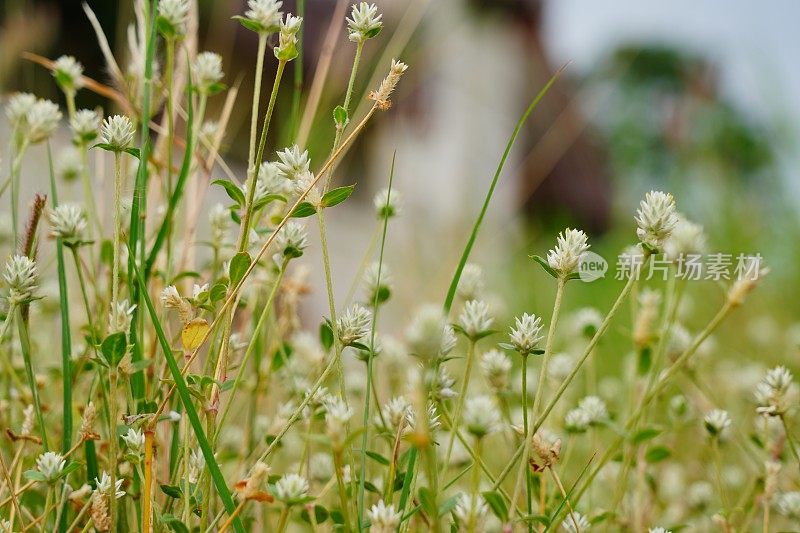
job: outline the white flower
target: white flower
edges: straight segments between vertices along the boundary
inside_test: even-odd
[[[637,235],[641,242],[655,249],[661,249],[678,223],[675,201],[671,194],[658,191],[649,191],[641,202],[635,217],[638,226]]]
[[[721,437],[723,433],[729,428],[732,422],[727,411],[715,409],[706,414],[704,418],[704,426],[712,437]]]
[[[209,221],[211,229],[211,241],[216,248],[222,247],[227,239],[227,235],[230,225],[231,220],[229,211],[220,203],[216,203],[209,211]]]
[[[575,408],[566,413],[564,426],[567,431],[571,433],[581,433],[586,431],[591,422],[589,415],[587,412],[580,408]]]
[[[334,466],[333,461],[329,453],[320,452],[312,455],[309,463],[309,475],[312,480],[324,483],[328,481],[334,474]]]
[[[209,284],[207,283],[201,285],[194,283],[192,289],[192,299],[198,300],[201,294],[205,292],[208,292],[209,288]]]
[[[89,109],[81,109],[76,112],[70,121],[70,126],[77,139],[84,142],[93,140],[96,136],[101,124],[101,117],[96,111]]]
[[[212,90],[214,85],[221,81],[224,75],[222,68],[222,57],[218,54],[211,52],[201,52],[194,61],[193,75],[195,79],[195,85],[199,92],[203,94],[209,94]]]
[[[56,157],[55,166],[55,173],[65,181],[72,181],[79,177],[83,166],[81,153],[73,146],[66,146],[60,149]]]
[[[537,349],[539,343],[542,339],[542,319],[532,314],[525,313],[515,319],[515,327],[510,328],[510,337],[511,343],[516,351],[523,355],[528,355]]]
[[[589,530],[590,524],[586,517],[576,511],[567,514],[562,524],[562,529],[570,533],[583,533]]]
[[[548,264],[560,277],[564,278],[576,272],[579,264],[580,258],[590,247],[587,242],[587,235],[582,231],[568,228],[558,235],[556,247],[548,252],[547,257]]]
[[[463,418],[467,431],[477,438],[481,438],[493,432],[498,429],[498,422],[500,415],[492,398],[485,396],[479,396],[467,399],[464,405],[464,411]]]
[[[467,301],[477,299],[483,290],[484,285],[483,280],[483,270],[478,264],[468,263],[464,267],[457,288],[457,292],[460,297]]]
[[[757,383],[755,394],[756,401],[758,405],[757,413],[767,416],[779,416],[785,413],[788,408],[788,394],[793,383],[793,377],[790,371],[784,366],[779,366],[770,370],[761,382]]]
[[[293,183],[293,188],[298,197],[305,195],[305,200],[317,208],[321,205],[322,199],[322,195],[316,185],[316,180],[314,174],[310,171],[304,171],[299,174]]]
[[[102,141],[109,146],[112,151],[120,152],[130,147],[133,141],[135,129],[130,119],[126,116],[119,115],[115,115],[105,119],[102,125],[101,134]]]
[[[133,312],[136,308],[136,304],[130,305],[127,299],[124,299],[117,303],[115,308],[113,305],[109,314],[109,328],[111,332],[122,332],[126,333],[129,331]]]
[[[144,433],[131,428],[129,428],[126,435],[122,436],[122,440],[126,443],[129,453],[140,457],[144,450],[145,438]]]
[[[696,254],[702,254],[706,248],[706,237],[703,230],[703,227],[690,221],[678,213],[678,220],[670,235],[664,243],[664,253],[667,258],[674,261]]]
[[[440,428],[440,416],[437,411],[436,404],[429,400],[425,414],[427,418],[427,425],[428,431],[432,433],[436,431]],[[415,410],[412,408],[407,411],[406,420],[408,431],[409,432],[416,428],[417,415]]]
[[[381,499],[378,503],[372,506],[368,514],[371,526],[370,527],[371,533],[394,533],[399,525],[402,515],[392,504],[387,506]]]
[[[483,531],[485,522],[488,515],[489,509],[483,497],[479,495],[474,495],[462,494],[459,498],[458,502],[453,510],[455,516],[459,523],[459,531]]]
[[[296,144],[276,153],[280,161],[275,163],[278,169],[283,176],[290,180],[295,180],[309,171],[310,162],[307,150],[302,152]]]
[[[548,377],[554,381],[558,382],[562,381],[567,377],[574,367],[576,363],[575,357],[569,353],[561,352],[553,355],[547,370]]]
[[[509,374],[512,366],[511,359],[503,353],[497,350],[490,350],[483,354],[480,365],[493,391],[498,393],[507,390]]]
[[[331,396],[325,399],[324,402],[326,412],[325,417],[327,435],[335,446],[341,445],[344,441],[347,435],[347,430],[346,426],[353,414],[352,409],[340,398]]]
[[[188,0],[159,0],[158,7],[158,14],[162,17],[170,24],[176,33],[181,35],[186,32],[186,24],[189,8],[189,4]]]
[[[455,334],[455,330],[451,324],[445,324],[442,334],[442,341],[440,347],[440,356],[444,357],[450,353],[457,343],[457,339]]]
[[[367,292],[366,304],[372,306],[377,302],[378,306],[390,297],[392,289],[392,278],[387,265],[374,262],[366,270],[364,276],[363,284]]]
[[[800,492],[796,491],[791,491],[779,495],[776,500],[776,503],[779,513],[784,516],[793,520],[800,520]]]
[[[289,221],[279,232],[275,241],[280,255],[288,259],[294,258],[302,256],[304,250],[308,245],[307,233],[304,224],[294,221]]]
[[[54,452],[45,452],[36,459],[36,464],[38,472],[44,476],[46,482],[52,482],[57,480],[65,466],[66,462],[62,455]]]
[[[459,318],[460,325],[467,337],[474,341],[490,332],[490,328],[494,320],[490,313],[489,307],[487,303],[481,300],[471,300],[466,302]]]
[[[309,488],[307,480],[303,477],[296,474],[287,474],[277,481],[275,485],[275,497],[287,505],[293,505],[300,502],[307,496]]]
[[[35,95],[28,93],[17,93],[10,97],[6,106],[5,111],[13,130],[27,123],[28,114],[37,100]]]
[[[103,471],[100,478],[95,478],[97,492],[104,495],[109,496],[111,491],[111,480],[109,475],[107,472]],[[123,479],[119,478],[115,482],[115,497],[118,499],[125,495],[125,491],[121,490]]]
[[[376,5],[365,2],[361,2],[360,4],[352,6],[351,13],[351,17],[346,19],[348,24],[349,40],[354,42],[361,43],[377,35],[384,24],[381,22],[382,14],[378,14]]]
[[[84,68],[73,56],[63,55],[54,62],[53,70],[53,74],[57,82],[65,92],[72,92],[79,89],[83,86],[82,76]]]
[[[283,176],[276,162],[265,162],[260,165],[258,175],[259,186],[256,191],[256,202],[259,198],[259,191],[263,190],[265,194],[284,194],[290,192],[291,188],[291,183]]]
[[[6,271],[3,276],[5,281],[9,288],[8,300],[9,304],[13,305],[22,303],[28,300],[34,296],[34,292],[37,288],[36,269],[36,262],[23,255],[13,255],[6,264]]]
[[[410,412],[413,412],[412,406],[405,397],[399,396],[391,399],[383,406],[383,413],[390,427],[386,428],[395,431],[399,428],[401,424],[405,422]],[[376,420],[380,425],[381,421],[379,416],[376,416]]]
[[[648,529],[648,533],[672,533],[672,531],[662,527],[656,527],[654,528],[650,528]]]
[[[408,67],[405,63],[392,59],[390,70],[389,74],[384,79],[377,90],[370,93],[368,98],[376,102],[379,109],[387,109],[392,105],[389,99],[401,77]]]
[[[608,411],[605,402],[600,398],[596,396],[586,396],[578,403],[578,408],[585,412],[589,420],[589,425],[595,425],[608,419]]]
[[[402,198],[402,194],[392,188],[391,192],[387,187],[379,191],[373,198],[373,204],[375,208],[377,216],[381,219],[386,218],[390,218],[396,216],[400,213],[400,205]]]
[[[279,60],[290,61],[296,58],[298,54],[297,46],[297,36],[302,24],[302,18],[287,13],[285,17],[280,23],[279,44],[274,50],[274,54]]]
[[[86,228],[86,220],[82,209],[80,206],[72,204],[63,204],[48,212],[48,216],[51,226],[51,236],[65,239],[81,239]]]
[[[200,449],[193,449],[189,457],[188,479],[189,483],[196,484],[200,478],[205,469],[206,464],[205,457]]]
[[[308,332],[302,331],[296,333],[292,336],[291,343],[295,357],[297,357],[306,365],[316,366],[322,363],[325,357],[325,352],[319,341],[317,336],[313,335]]]
[[[27,114],[27,123],[28,129],[27,136],[30,143],[35,144],[43,141],[49,138],[57,128],[62,115],[57,105],[49,100],[40,99],[33,104]]]
[[[260,32],[272,32],[276,30],[279,24],[282,14],[279,10],[282,5],[282,1],[270,0],[248,0],[248,5],[249,9],[245,12],[245,17],[258,25]]]
[[[431,396],[435,398],[444,400],[453,398],[457,396],[457,394],[453,388],[455,381],[447,372],[445,368],[442,366],[431,384]]]
[[[603,316],[596,308],[590,307],[585,307],[580,309],[573,315],[572,326],[576,334],[591,339],[600,327],[603,321]]]
[[[355,304],[348,309],[345,314],[337,319],[337,329],[340,340],[344,346],[348,346],[359,341],[369,333],[370,324],[372,316],[370,312],[361,305]]]
[[[411,353],[419,357],[433,359],[439,356],[443,342],[444,334],[447,324],[441,307],[429,303],[419,308],[407,329],[406,335]]]

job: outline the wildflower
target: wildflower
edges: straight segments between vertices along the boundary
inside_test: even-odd
[[[410,350],[413,355],[428,359],[434,359],[438,357],[442,349],[447,324],[440,306],[426,304],[419,308],[407,329],[406,334]]]
[[[512,365],[511,359],[503,353],[497,350],[490,350],[483,354],[481,361],[481,368],[494,392],[499,393],[507,389],[509,375]]]
[[[387,218],[391,218],[398,215],[400,212],[400,203],[402,199],[402,195],[397,191],[393,189],[390,191],[387,187],[379,191],[373,198],[373,204],[379,219]]]
[[[479,495],[474,495],[462,494],[459,498],[458,502],[453,510],[454,515],[458,521],[459,525],[459,531],[483,531],[484,527],[484,523],[488,515],[489,509],[483,497]]]
[[[200,478],[205,469],[206,464],[205,457],[200,449],[195,449],[190,453],[189,460],[188,477],[189,483],[196,484]]]
[[[36,460],[37,471],[44,477],[44,481],[48,482],[48,483],[56,481],[59,477],[66,464],[66,462],[62,455],[54,452],[45,452],[39,456]]]
[[[109,150],[116,152],[124,151],[132,145],[135,129],[132,122],[128,117],[120,115],[115,115],[105,119],[102,125],[101,136],[103,143],[107,145]]]
[[[211,231],[211,242],[216,248],[220,248],[226,240],[231,221],[229,213],[221,203],[217,203],[209,210],[209,220]]]
[[[638,300],[639,304],[635,320],[633,332],[633,339],[637,346],[643,347],[649,344],[655,333],[653,330],[653,325],[658,316],[661,300],[661,292],[646,287],[640,294]]]
[[[580,408],[575,408],[566,413],[565,420],[565,429],[571,433],[582,433],[586,431],[591,423],[590,415],[584,410]]]
[[[391,105],[390,97],[401,77],[408,67],[405,63],[392,59],[390,71],[386,77],[381,83],[377,91],[374,91],[369,94],[369,99],[375,101],[378,108],[382,110],[388,109]]]
[[[440,416],[437,411],[436,404],[431,401],[427,403],[427,408],[425,413],[428,431],[432,433],[438,430],[441,427]],[[411,429],[416,429],[417,416],[416,411],[412,408],[407,411],[406,420],[407,426]]]
[[[295,474],[287,474],[277,481],[275,485],[275,497],[284,503],[288,506],[294,505],[301,502],[306,498],[309,488],[307,480],[302,476]]]
[[[362,306],[355,304],[347,310],[345,314],[337,319],[337,329],[340,342],[345,346],[349,346],[360,341],[363,337],[369,333],[370,323],[372,317],[370,312]]]
[[[319,208],[322,202],[322,195],[316,185],[316,181],[314,174],[308,170],[300,174],[294,182],[293,188],[298,197],[304,197],[305,201],[306,201],[316,208]]]
[[[702,254],[706,248],[706,238],[703,229],[703,227],[690,221],[678,213],[678,221],[671,233],[664,243],[664,253],[667,258],[673,261],[677,261],[690,255],[697,254]]]
[[[562,529],[570,533],[579,533],[586,532],[590,527],[590,521],[583,515],[576,511],[571,511],[562,523]]]
[[[656,527],[654,528],[650,528],[648,529],[648,533],[672,533],[672,531],[662,527]]]
[[[351,17],[347,19],[349,35],[349,40],[358,43],[362,43],[380,33],[383,23],[381,22],[382,14],[378,14],[376,5],[365,2],[360,2],[360,4],[352,6],[351,13]]]
[[[130,305],[127,299],[123,299],[114,306],[113,305],[109,314],[109,330],[114,333],[119,332],[127,333],[130,328],[133,313],[136,308],[136,304]]]
[[[587,242],[587,235],[582,231],[568,228],[558,235],[556,247],[548,252],[547,257],[547,264],[563,279],[576,272],[582,255],[591,247]]]
[[[222,68],[222,57],[218,54],[211,52],[202,52],[196,57],[193,68],[193,73],[195,80],[195,86],[200,94],[209,95],[217,91],[220,81],[224,75]]]
[[[497,421],[501,418],[494,402],[490,397],[484,396],[479,396],[472,398],[468,398],[465,403],[463,416],[464,422],[468,432],[477,438],[481,438],[493,432],[497,429]]]
[[[558,462],[561,454],[561,440],[552,435],[547,435],[543,430],[533,435],[532,440],[532,449],[542,462],[541,466],[548,467]]]
[[[282,1],[270,0],[248,0],[248,5],[249,9],[245,12],[246,19],[253,24],[253,29],[261,33],[271,33],[277,30],[279,25],[282,14],[279,10],[282,5]]]
[[[96,416],[96,408],[91,400],[84,409],[79,432],[79,439],[83,441],[95,439],[96,435],[94,431],[94,424]]]
[[[66,94],[73,93],[83,86],[82,74],[83,74],[83,67],[73,56],[63,55],[54,62],[53,70],[53,74],[58,84]]]
[[[30,300],[34,297],[34,293],[37,288],[36,269],[36,263],[25,255],[13,255],[6,264],[6,271],[3,276],[9,288],[7,299],[10,305],[20,304]]]
[[[488,304],[480,300],[472,300],[465,303],[464,308],[459,318],[460,326],[465,335],[473,342],[492,332],[490,329],[494,319],[491,317]]]
[[[346,426],[352,416],[352,411],[343,400],[337,397],[330,397],[324,401],[326,412],[325,418],[326,424],[326,431],[334,446],[341,446],[347,435]]]
[[[767,416],[781,416],[788,410],[788,395],[793,382],[793,376],[785,366],[779,366],[770,370],[761,382],[757,383],[755,394],[756,401],[758,405],[757,413]]]
[[[261,492],[268,478],[271,469],[263,462],[259,461],[253,467],[245,485],[243,493],[244,498],[247,499],[257,498]]]
[[[603,317],[597,309],[592,307],[585,307],[578,310],[573,317],[573,326],[574,330],[577,334],[589,339],[593,337],[599,329],[603,321]]]
[[[368,266],[364,275],[363,284],[367,292],[366,304],[370,306],[379,305],[385,302],[390,298],[392,291],[392,278],[388,266],[375,262]]]
[[[511,343],[516,351],[525,356],[529,355],[537,349],[539,343],[543,338],[541,334],[542,328],[542,319],[532,314],[525,313],[515,319],[515,326],[510,329],[510,337]]]
[[[5,109],[6,114],[11,124],[12,129],[16,129],[23,125],[27,124],[27,120],[28,114],[33,107],[37,100],[34,94],[28,93],[16,93],[9,99]]]
[[[556,382],[562,381],[567,377],[574,367],[576,363],[574,356],[568,353],[561,352],[553,355],[547,370],[547,374],[549,378]]]
[[[27,114],[27,138],[30,143],[34,144],[42,142],[49,138],[55,131],[62,116],[57,105],[51,101],[40,99],[33,104]]]
[[[80,152],[73,146],[67,146],[60,149],[56,158],[55,167],[56,175],[61,177],[65,181],[72,181],[78,178],[80,174],[83,165]]]
[[[399,396],[391,399],[384,405],[383,412],[390,427],[388,429],[395,431],[406,421],[409,412],[413,412],[412,406],[405,397]],[[376,421],[380,422],[380,417],[376,417]]]
[[[784,516],[793,520],[800,520],[800,492],[796,491],[791,491],[779,495],[776,502],[779,513]]]
[[[98,531],[103,532],[111,530],[111,519],[109,515],[108,502],[107,496],[101,490],[95,490],[92,495],[90,515],[93,526]]]
[[[186,31],[186,24],[189,8],[189,4],[188,0],[159,0],[158,7],[159,17],[165,21],[169,26],[169,32],[178,35],[183,35]]]
[[[90,142],[97,137],[97,132],[100,128],[101,124],[101,117],[96,111],[88,109],[81,109],[76,112],[70,121],[70,125],[76,140],[80,143]]]
[[[704,426],[712,437],[721,437],[724,432],[731,426],[731,420],[729,415],[726,410],[714,409],[706,414],[704,418]]]
[[[63,204],[50,211],[48,214],[51,226],[51,236],[68,240],[80,240],[86,228],[86,220],[82,209],[80,206],[72,204]]]
[[[268,161],[261,164],[257,175],[259,184],[264,196],[268,194],[284,194],[290,191],[289,183],[278,167],[277,163]],[[261,198],[258,194],[260,189],[257,188],[256,201]]]
[[[274,50],[274,54],[276,58],[282,61],[290,61],[296,58],[299,53],[297,49],[297,36],[302,24],[302,18],[290,14],[286,14],[285,19],[280,22],[279,39],[279,44]]]
[[[586,413],[590,425],[595,425],[603,422],[608,419],[608,411],[605,402],[597,396],[587,396],[580,401],[578,408]]]
[[[111,480],[109,475],[107,472],[103,471],[100,478],[95,478],[96,486],[96,490],[101,493],[110,496],[111,490]],[[121,490],[123,479],[117,479],[115,482],[115,497],[118,499],[125,495],[125,491]]]
[[[309,171],[310,162],[307,150],[302,152],[296,144],[276,153],[280,161],[275,163],[280,173],[287,179],[294,181]]]
[[[675,228],[679,221],[673,196],[669,193],[658,191],[650,191],[645,195],[645,199],[641,202],[635,217],[638,226],[637,235],[641,242],[653,249],[660,250]]]
[[[453,388],[455,381],[447,372],[444,367],[441,367],[438,374],[434,378],[431,384],[431,397],[439,399],[450,399],[456,397],[457,394]]]
[[[122,436],[122,439],[125,443],[130,454],[134,456],[140,457],[144,450],[145,437],[143,432],[130,428],[129,428],[126,434]]]
[[[393,504],[387,505],[380,499],[378,503],[372,506],[368,514],[371,525],[370,530],[373,533],[394,533],[399,525],[402,514],[396,510]]]
[[[303,251],[308,245],[307,233],[303,224],[295,221],[290,221],[281,229],[276,238],[276,245],[282,257],[288,259],[299,257],[303,255]]]
[[[457,292],[460,297],[467,301],[477,299],[480,295],[483,289],[483,272],[480,265],[469,263],[464,266],[457,288]]]
[[[318,452],[312,455],[310,459],[309,470],[309,475],[312,480],[324,483],[328,481],[334,474],[334,465],[329,453]]]

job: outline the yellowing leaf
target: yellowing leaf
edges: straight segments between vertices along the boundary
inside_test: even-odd
[[[190,353],[200,346],[209,329],[209,324],[204,318],[195,318],[185,325],[181,333],[181,340],[184,350]]]

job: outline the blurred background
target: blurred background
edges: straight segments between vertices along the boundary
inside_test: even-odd
[[[502,317],[524,310],[547,314],[554,287],[528,256],[545,253],[565,225],[589,231],[594,250],[610,260],[635,239],[633,214],[640,198],[653,187],[671,191],[685,215],[706,227],[712,252],[761,254],[773,270],[748,322],[733,325],[750,339],[734,348],[770,362],[800,355],[800,270],[800,143],[796,126],[800,121],[800,38],[796,32],[800,3],[784,0],[765,4],[742,0],[675,0],[667,2],[564,0],[376,0],[386,22],[382,34],[368,43],[356,87],[356,118],[364,111],[366,93],[382,79],[393,56],[412,66],[397,92],[393,108],[374,120],[337,172],[337,183],[359,183],[353,200],[330,216],[334,243],[333,271],[341,287],[351,284],[377,225],[370,199],[387,183],[392,156],[396,151],[395,188],[403,194],[403,214],[390,224],[388,262],[396,280],[398,304],[387,312],[404,318],[419,302],[441,300],[513,126],[534,95],[560,66],[568,64],[562,77],[528,121],[508,161],[472,260],[483,265]],[[86,66],[86,75],[104,83],[110,79],[92,27],[79,1],[5,0],[0,6],[0,93],[26,90],[57,101],[62,98],[47,69],[21,57],[26,50],[52,59],[71,53]],[[240,90],[225,135],[225,159],[238,176],[244,175],[256,36],[229,18],[246,10],[245,1],[198,1],[196,49],[222,53],[227,85]],[[336,51],[306,145],[318,167],[328,152],[334,128],[330,112],[343,96],[354,50],[343,31],[346,1],[307,0],[302,69],[305,99],[325,41],[331,34]],[[129,57],[129,26],[135,19],[133,3],[92,0],[91,5],[118,59]],[[290,143],[294,133],[289,125],[291,89],[283,86],[268,148],[271,153]],[[606,302],[619,290],[618,282],[608,279],[572,291],[570,306]],[[321,271],[311,251],[311,315],[315,320],[326,306]],[[718,305],[722,292],[714,282],[699,282],[696,314],[705,316]],[[113,104],[85,89],[78,94],[79,108],[100,105],[110,114]],[[25,166],[29,191],[37,187],[35,166]],[[207,116],[219,114],[226,98],[212,99]],[[7,123],[1,121],[0,139],[7,139]],[[284,11],[295,11],[295,2],[286,0]],[[221,201],[215,190],[205,201]]]

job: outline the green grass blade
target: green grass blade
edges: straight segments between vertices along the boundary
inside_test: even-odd
[[[215,457],[213,450],[207,438],[197,412],[192,402],[192,398],[177,362],[172,352],[167,338],[161,326],[155,309],[146,289],[144,278],[134,263],[134,273],[138,283],[139,292],[146,307],[177,389],[178,393],[206,462],[207,467],[212,478],[216,490],[229,516],[235,512],[236,507]],[[237,532],[244,533],[244,529],[238,516],[236,516],[233,524]],[[133,253],[130,246],[129,253]]]
[[[554,74],[536,96],[519,120],[506,146],[488,190],[482,207],[454,274],[447,294],[444,306],[445,314],[449,314],[461,275],[473,247],[498,181],[507,160],[509,154],[522,127],[530,115],[564,70],[566,64]]]

